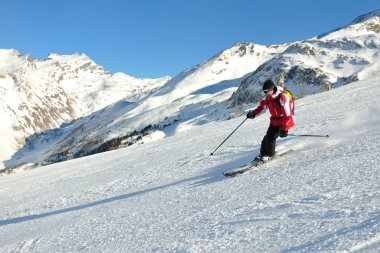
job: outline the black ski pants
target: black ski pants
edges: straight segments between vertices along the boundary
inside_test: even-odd
[[[260,155],[263,156],[268,156],[272,157],[275,155],[276,139],[280,136],[281,128],[278,126],[276,126],[270,125],[265,136],[264,137],[261,144]]]

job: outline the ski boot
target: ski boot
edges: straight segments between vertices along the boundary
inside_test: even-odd
[[[273,157],[272,157],[265,155],[266,156],[262,156],[260,159],[260,162],[265,163],[270,161]]]

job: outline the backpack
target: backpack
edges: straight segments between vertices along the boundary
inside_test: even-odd
[[[276,101],[279,106],[281,106],[280,99],[282,95],[283,94],[285,93],[290,99],[291,102],[292,100],[293,104],[292,111],[292,115],[295,115],[295,105],[292,93],[284,87],[284,91],[279,94],[276,98]]]

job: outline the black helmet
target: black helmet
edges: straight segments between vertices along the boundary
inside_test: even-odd
[[[271,79],[269,79],[265,81],[262,88],[263,91],[267,91],[274,90],[275,85]]]

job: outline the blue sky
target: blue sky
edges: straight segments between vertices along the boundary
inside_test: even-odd
[[[151,78],[166,76],[174,76],[183,70],[206,60],[223,50],[239,42],[250,42],[266,45],[278,44],[310,38],[348,24],[357,16],[380,8],[380,0],[317,0],[313,1],[303,0],[264,0],[260,1],[250,0],[120,0],[0,0],[0,48],[5,49],[12,48],[36,58],[43,59],[50,53],[69,54],[77,52],[86,54],[97,63],[112,73],[123,72],[131,76]]]

